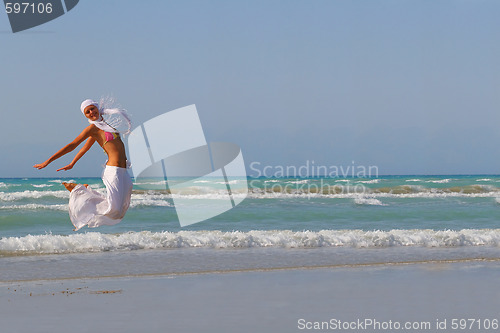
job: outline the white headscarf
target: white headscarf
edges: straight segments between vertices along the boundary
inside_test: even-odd
[[[80,108],[83,114],[85,114],[85,108],[91,105],[93,105],[97,107],[99,109],[99,104],[91,99],[85,99],[81,104],[81,108]]]
[[[131,127],[131,121],[128,115],[124,109],[114,108],[101,108],[98,103],[91,99],[87,99],[82,102],[81,107],[82,114],[87,106],[92,105],[96,106],[98,110],[100,115],[100,119],[96,121],[89,120],[89,122],[105,132],[110,132],[124,134],[129,134]]]

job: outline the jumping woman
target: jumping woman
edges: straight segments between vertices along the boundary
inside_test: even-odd
[[[132,181],[127,171],[128,163],[124,145],[120,137],[120,133],[110,120],[106,121],[103,116],[115,117],[126,123],[128,133],[131,124],[127,114],[124,110],[116,109],[99,108],[99,104],[93,100],[87,99],[81,103],[81,111],[90,123],[73,141],[65,146],[44,162],[33,166],[38,169],[42,169],[55,160],[71,152],[80,145],[83,141],[88,140],[74,158],[71,163],[57,170],[71,170],[76,163],[96,142],[102,147],[108,158],[102,177],[107,192],[106,196],[89,188],[87,184],[62,183],[70,191],[69,210],[70,219],[75,227],[75,231],[86,225],[90,227],[97,227],[103,225],[113,225],[119,223],[124,216],[130,204],[132,189]]]

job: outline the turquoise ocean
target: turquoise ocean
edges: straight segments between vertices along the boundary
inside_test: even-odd
[[[73,276],[155,273],[290,267],[345,265],[400,262],[447,260],[487,260],[500,258],[500,175],[413,176],[381,176],[374,178],[248,178],[249,194],[239,205],[223,214],[187,227],[180,227],[170,193],[163,191],[144,191],[135,183],[130,208],[122,222],[114,226],[105,226],[93,229],[87,228],[74,232],[68,213],[69,192],[61,185],[62,181],[85,183],[104,193],[105,189],[100,178],[46,178],[0,179],[0,266],[0,280],[8,280]],[[186,198],[218,199],[224,189],[211,186],[205,182],[185,193]],[[103,271],[91,272],[83,268],[90,263],[101,265]]]

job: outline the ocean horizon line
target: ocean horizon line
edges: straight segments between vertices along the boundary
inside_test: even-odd
[[[449,174],[380,174],[376,176],[354,176],[350,175],[342,176],[334,176],[334,177],[326,175],[304,176],[270,176],[272,177],[265,176],[261,176],[257,177],[249,176],[245,177],[248,179],[318,179],[322,178],[333,179],[375,179],[385,177],[474,177],[485,176],[500,177],[500,173],[498,174],[480,173],[476,174],[456,173],[458,174],[451,173]],[[0,179],[4,179],[6,180],[11,179],[15,180],[32,179],[36,180],[37,179],[43,180],[44,179],[93,179],[91,178],[99,179],[102,177],[98,176],[68,176],[60,177],[56,176],[52,177],[32,177],[27,176],[23,177],[0,177]],[[212,178],[218,178],[217,176]],[[164,177],[157,177],[160,178]]]

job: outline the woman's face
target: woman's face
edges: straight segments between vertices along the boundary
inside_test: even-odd
[[[89,105],[84,109],[84,113],[85,117],[92,121],[96,121],[99,120],[100,116],[99,111],[97,107],[93,105]]]

